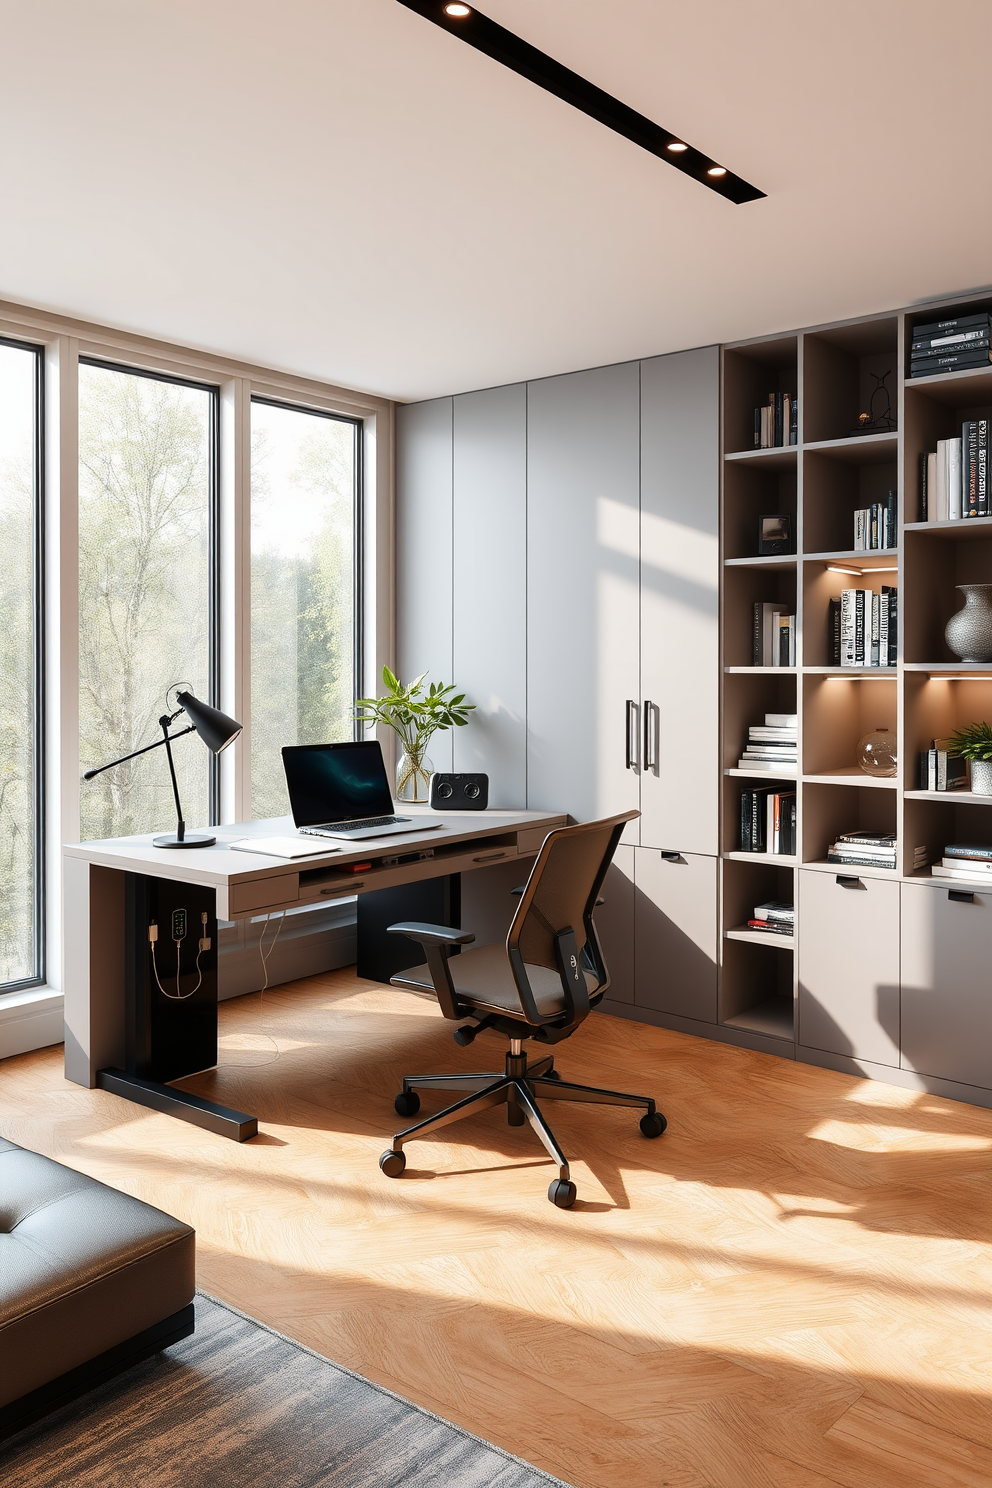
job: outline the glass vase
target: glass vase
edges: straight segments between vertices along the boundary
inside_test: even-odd
[[[891,730],[880,728],[862,737],[858,744],[857,749],[859,767],[868,775],[879,778],[891,778],[897,774],[896,738]]]
[[[400,756],[396,770],[396,801],[408,804],[428,804],[430,796],[430,777],[433,772],[433,765],[422,750],[409,749]]]

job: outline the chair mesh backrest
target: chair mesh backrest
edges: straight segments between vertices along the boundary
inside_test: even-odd
[[[518,950],[524,962],[556,970],[555,934],[569,927],[574,931],[580,952],[587,940],[585,915],[608,867],[625,817],[560,829],[550,834],[537,858],[508,934],[507,946]]]

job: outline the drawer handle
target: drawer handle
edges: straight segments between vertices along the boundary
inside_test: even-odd
[[[860,878],[856,876],[844,875],[836,875],[836,884],[846,889],[856,889],[863,890],[865,886]]]
[[[356,890],[364,887],[364,881],[358,881],[331,887],[324,888],[320,890],[320,896],[341,895],[348,895]]]
[[[976,903],[974,893],[969,891],[948,890],[948,899],[954,902],[972,904]]]
[[[485,855],[474,857],[473,861],[476,863],[483,863],[497,861],[507,856],[505,850]]]
[[[661,850],[661,859],[666,862],[675,864],[684,863],[683,855],[677,851]]]

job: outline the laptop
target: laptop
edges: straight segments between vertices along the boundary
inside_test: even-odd
[[[350,742],[282,747],[282,755],[294,821],[301,834],[349,840],[358,840],[441,827],[441,820],[394,815],[391,791],[378,741]]]

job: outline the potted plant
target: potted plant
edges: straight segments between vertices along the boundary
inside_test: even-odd
[[[408,803],[420,803],[429,801],[432,766],[426,755],[427,744],[434,733],[465,725],[475,705],[466,703],[464,694],[453,695],[456,686],[432,682],[424,691],[425,672],[405,687],[386,665],[382,670],[382,680],[387,692],[381,698],[365,698],[357,700],[355,718],[368,725],[386,725],[396,733],[402,744],[402,752],[396,771],[396,800]]]
[[[948,752],[968,759],[971,763],[971,789],[974,794],[992,795],[992,727],[986,722],[975,722],[954,733],[948,741]]]

